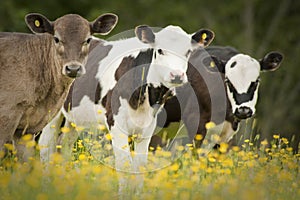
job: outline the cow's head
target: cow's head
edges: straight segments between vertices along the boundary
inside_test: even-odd
[[[117,22],[117,16],[113,14],[104,14],[100,16],[95,20],[93,22],[89,22],[85,19],[80,16],[75,14],[71,14],[65,15],[59,18],[53,22],[48,20],[46,17],[40,14],[33,13],[26,15],[25,20],[28,26],[33,33],[37,34],[50,33],[53,37],[53,43],[55,47],[56,55],[57,55],[55,59],[59,61],[59,63],[62,68],[62,73],[67,76],[73,78],[78,77],[85,73],[85,66],[89,50],[89,46],[92,39],[92,34],[100,34],[104,35],[109,33],[113,29]]]
[[[202,29],[197,32],[193,34],[188,34],[179,27],[175,26],[169,26],[156,33],[155,34],[149,26],[142,25],[137,27],[135,31],[138,38],[144,43],[149,44],[153,49],[153,56],[148,75],[148,82],[154,83],[154,85],[163,85],[169,88],[172,87],[181,85],[187,82],[187,77],[186,73],[188,64],[188,60],[192,51],[199,47],[204,47],[210,44],[214,37],[214,33],[211,31],[206,29]]]
[[[240,119],[245,119],[250,117],[256,112],[255,107],[257,102],[259,82],[260,80],[260,71],[274,71],[279,67],[281,62],[284,56],[278,52],[269,52],[263,59],[257,60],[253,58],[248,55],[242,54],[238,54],[230,58],[226,63],[220,60],[213,56],[214,63],[216,64],[219,70],[225,74],[225,82],[227,93],[228,98],[230,102],[233,112],[236,117]]]

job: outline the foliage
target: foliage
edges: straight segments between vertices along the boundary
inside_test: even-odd
[[[119,22],[116,28],[110,35],[131,29],[140,24],[146,24],[157,27],[163,27],[169,24],[181,25],[188,32],[192,32],[204,27],[212,29],[217,35],[212,45],[234,46],[242,52],[249,54],[258,59],[263,57],[268,51],[276,50],[284,53],[284,59],[281,67],[275,72],[262,74],[262,83],[260,89],[260,97],[257,109],[257,116],[256,131],[261,134],[261,138],[272,138],[273,133],[280,133],[284,136],[291,138],[293,134],[300,139],[300,105],[300,84],[299,80],[300,50],[300,22],[299,17],[300,1],[294,0],[275,0],[271,1],[255,0],[240,0],[222,1],[216,0],[204,1],[187,0],[183,1],[177,0],[172,1],[166,0],[118,0],[112,1],[86,0],[75,0],[71,1],[65,0],[0,0],[0,31],[22,31],[29,32],[24,22],[24,16],[30,12],[40,12],[50,19],[54,19],[66,13],[78,13],[90,20],[105,12],[112,12],[118,14]]]
[[[256,148],[251,140],[245,140],[241,148],[235,147],[229,149],[227,144],[222,143],[218,151],[212,152],[206,157],[201,157],[202,149],[193,149],[189,146],[185,147],[179,146],[178,149],[186,149],[185,153],[178,159],[171,164],[159,170],[140,174],[129,174],[119,173],[107,166],[103,165],[87,152],[82,150],[82,141],[79,141],[74,152],[72,161],[65,161],[59,153],[54,154],[50,162],[46,164],[39,162],[38,158],[32,157],[25,163],[18,162],[14,156],[3,157],[4,153],[0,151],[0,191],[2,199],[34,199],[38,200],[57,199],[118,199],[118,177],[125,175],[132,184],[128,185],[123,195],[127,199],[230,199],[235,198],[248,200],[257,199],[300,199],[300,173],[299,169],[300,154],[294,155],[287,139],[274,134],[271,148],[267,148],[267,141],[262,141],[260,148]],[[135,184],[141,176],[144,180],[144,187],[139,191],[138,195],[134,192]],[[171,154],[163,153],[158,149],[155,154],[151,154],[150,158],[161,154],[163,159],[169,159]],[[6,149],[14,152],[13,145],[7,145]],[[28,140],[31,146],[32,141]]]

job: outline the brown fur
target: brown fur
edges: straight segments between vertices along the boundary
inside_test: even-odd
[[[232,123],[233,128],[236,129],[237,125],[232,113],[231,107],[228,101],[225,91],[224,78],[224,74],[221,73],[211,72],[204,67],[203,59],[210,55],[200,50],[192,55],[188,66],[187,73],[189,84],[179,87],[176,91],[176,96],[166,102],[164,106],[167,116],[160,113],[157,121],[159,126],[168,126],[169,123],[183,120],[188,132],[190,144],[192,142],[196,134],[201,134],[204,138],[207,132],[205,125],[207,122],[212,121],[218,124],[226,120]],[[196,146],[200,147],[202,141],[197,141]],[[153,140],[150,145],[156,146],[155,141]],[[214,107],[212,109],[212,102],[214,103]],[[165,116],[167,120],[163,120]]]
[[[89,49],[89,45],[84,43],[94,30],[91,29],[91,23],[78,15],[72,14],[66,15],[53,22],[48,21],[45,17],[39,14],[31,14],[26,16],[26,21],[31,30],[38,34],[12,33],[0,33],[0,151],[5,142],[14,141],[16,145],[20,136],[25,133],[37,133],[46,125],[62,106],[68,93],[70,86],[74,79],[67,76],[63,73],[65,65],[77,65],[84,66],[86,62]],[[117,19],[115,15],[107,15],[109,19]],[[53,35],[59,38],[59,42],[55,43]],[[105,31],[100,30],[96,33],[107,33],[107,27]],[[97,23],[101,20],[105,23],[101,17],[94,21]],[[107,22],[113,27],[115,22]],[[36,25],[38,20],[40,25]],[[95,24],[93,27],[98,28]]]

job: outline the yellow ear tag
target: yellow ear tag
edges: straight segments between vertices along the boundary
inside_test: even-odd
[[[202,38],[204,41],[207,37],[207,34],[205,33],[202,34]]]
[[[40,21],[39,20],[35,20],[35,22],[34,23],[36,27],[40,27]]]
[[[211,61],[210,63],[210,67],[213,68],[215,67],[215,62]]]

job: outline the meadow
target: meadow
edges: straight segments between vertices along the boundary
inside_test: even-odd
[[[204,149],[194,149],[191,145],[175,147],[181,155],[172,160],[172,154],[159,148],[149,154],[149,166],[153,160],[159,163],[167,163],[153,170],[146,169],[144,173],[138,175],[134,174],[126,174],[134,185],[138,176],[142,176],[144,180],[144,185],[137,195],[129,185],[124,198],[128,199],[216,199],[240,199],[244,200],[257,199],[300,199],[300,175],[299,170],[300,154],[293,154],[293,149],[289,146],[289,142],[286,138],[282,138],[278,135],[274,135],[270,146],[267,141],[263,141],[257,148],[253,141],[245,140],[243,146],[228,148],[227,144],[221,143],[220,148],[202,157]],[[66,161],[59,153],[55,153],[48,164],[40,162],[38,156],[39,148],[29,135],[25,135],[22,139],[27,146],[37,148],[37,154],[24,163],[19,162],[15,156],[15,151],[12,145],[6,144],[5,148],[11,152],[8,156],[0,152],[1,161],[0,174],[0,199],[8,200],[29,199],[41,200],[54,199],[118,199],[118,173],[108,164],[97,158],[98,154],[90,155],[82,140],[78,140],[74,147],[71,161]],[[111,150],[109,145],[102,148]],[[105,135],[105,139],[109,141],[109,136]],[[57,145],[58,150],[62,147]],[[108,157],[103,159],[112,159]],[[171,160],[173,162],[165,162]]]

